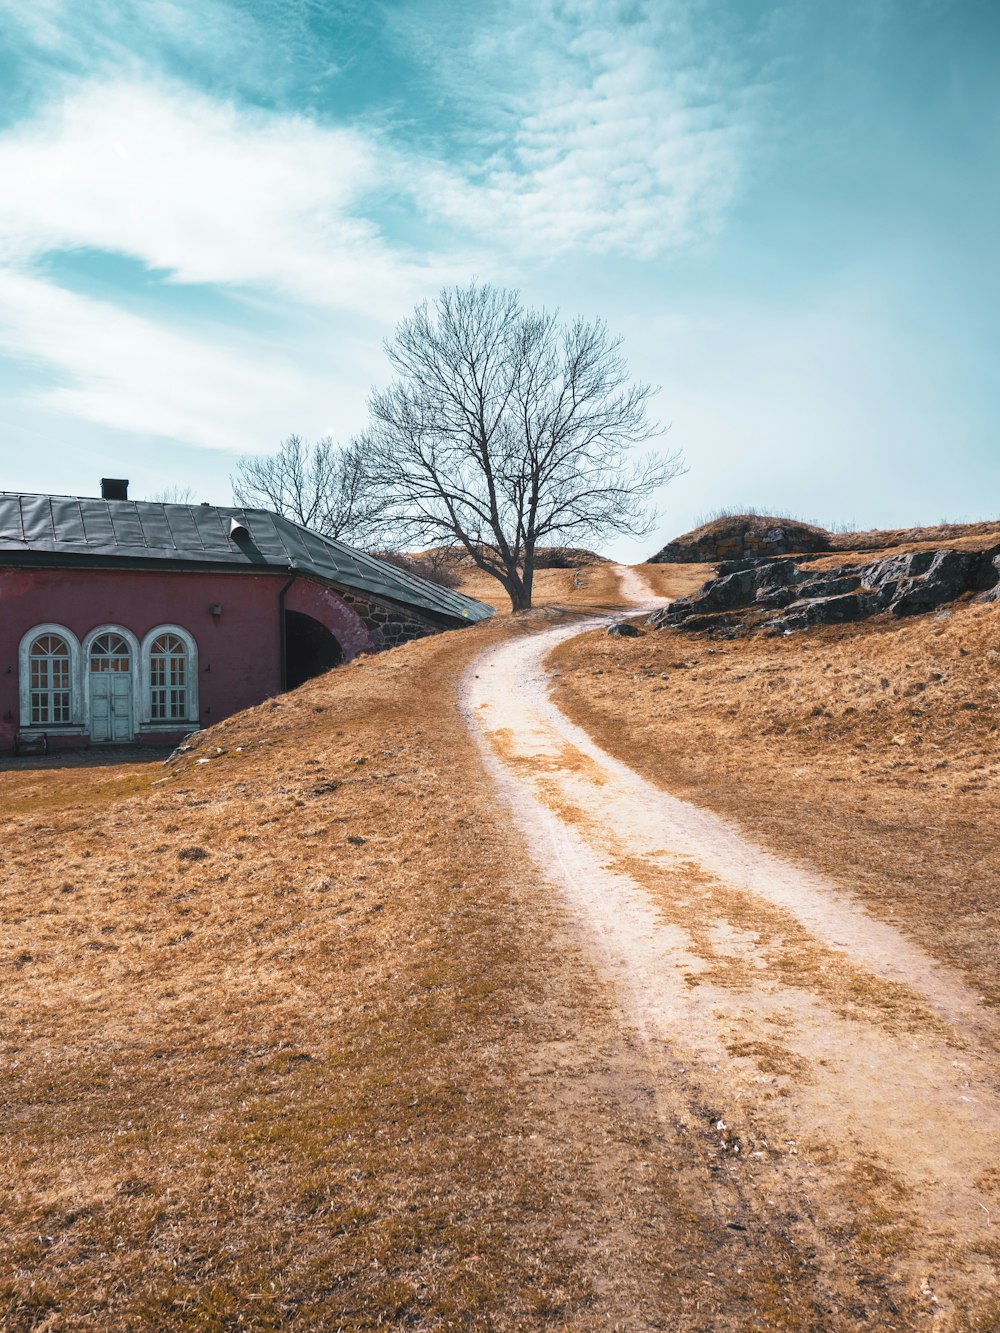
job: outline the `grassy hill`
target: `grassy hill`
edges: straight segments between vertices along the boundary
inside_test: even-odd
[[[695,1301],[721,1240],[649,1155],[670,1161],[643,1068],[597,974],[580,961],[497,801],[454,702],[455,680],[475,653],[498,637],[550,623],[556,611],[437,636],[343,668],[202,733],[180,757],[81,754],[75,761],[23,760],[0,767],[4,1006],[0,1266],[0,1325],[5,1329],[294,1329],[612,1327]],[[550,572],[567,601],[587,599],[566,570]]]
[[[482,648],[617,601],[613,566],[541,570],[538,610],[428,639],[350,665],[201,733],[177,758],[89,754],[0,765],[4,1103],[0,1181],[0,1325],[5,1329],[498,1329],[683,1327],[725,1329],[822,1327],[829,1295],[780,1220],[748,1238],[707,1207],[702,1182],[718,1169],[712,1129],[664,1121],[639,1041],[510,827],[454,702],[457,679]],[[999,1002],[995,949],[1000,616],[996,606],[966,605],[947,617],[830,628],[786,639],[713,644],[668,630],[631,640],[590,633],[558,651],[559,701],[613,751],[673,791],[723,812],[768,846],[847,881],[873,906]],[[689,591],[705,577],[706,567],[648,566],[648,579],[665,597]],[[469,573],[463,588],[504,608],[500,586]]]

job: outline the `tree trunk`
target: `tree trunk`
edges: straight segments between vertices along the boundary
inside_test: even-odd
[[[533,589],[534,555],[533,546],[526,550],[523,564],[522,581],[523,596],[525,600],[523,609],[530,609],[532,603]]]
[[[508,577],[503,581],[511,601],[513,612],[525,611],[531,609],[532,601],[532,582],[530,572],[520,573],[515,569],[508,571]]]

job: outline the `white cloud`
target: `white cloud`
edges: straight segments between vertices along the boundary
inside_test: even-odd
[[[118,82],[83,86],[0,138],[0,258],[21,263],[54,250],[92,248],[130,255],[184,283],[247,285],[307,301],[373,313],[393,311],[425,290],[441,273],[394,250],[363,215],[365,197],[384,188],[388,165],[377,143],[355,130],[321,128],[305,118],[240,110],[173,85]]]
[[[574,250],[648,257],[701,242],[717,229],[742,181],[752,95],[710,62],[701,66],[686,45],[664,52],[671,33],[648,17],[630,24],[580,3],[552,10],[514,27],[501,47],[487,29],[476,40],[502,70],[527,50],[531,77],[513,78],[513,93],[483,89],[481,110],[496,111],[481,150],[458,161],[394,144],[386,132],[320,125],[306,117],[239,107],[170,81],[117,75],[81,82],[0,136],[0,259],[23,262],[52,250],[90,248],[127,254],[181,282],[251,286],[314,303],[391,316],[437,286],[476,268],[531,262]],[[389,239],[377,222],[388,199],[433,221],[440,229],[430,249],[419,257]],[[49,0],[35,21],[42,34],[56,28],[60,6]],[[143,7],[165,28],[176,7],[164,2]]]
[[[243,7],[219,0],[131,0],[127,6],[115,0],[31,0],[0,0],[0,15],[7,50],[26,62],[48,84],[54,64],[62,71],[97,77],[147,66],[153,68],[184,67],[196,69],[228,88],[274,89],[279,77],[274,54],[274,33],[267,33]]]
[[[0,135],[0,347],[13,359],[33,359],[61,378],[59,387],[43,391],[49,409],[101,425],[223,449],[255,449],[295,428],[312,429],[300,408],[355,426],[368,383],[384,371],[375,340],[419,299],[472,274],[512,281],[566,253],[650,256],[696,243],[717,228],[742,180],[751,92],[694,42],[667,0],[657,17],[581,0],[516,1],[490,23],[471,10],[469,77],[489,128],[469,152],[469,126],[458,117],[431,149],[416,149],[385,129],[321,125],[315,119],[221,100],[140,67],[145,47],[129,57],[111,0],[94,0],[101,35],[89,75],[54,83],[51,101]],[[175,323],[177,302],[160,323],[66,291],[32,273],[48,253],[89,250],[130,256],[175,283],[234,287],[263,298],[309,327],[298,355],[270,353],[231,327],[192,336]],[[20,16],[33,44],[66,68],[86,68],[87,32],[65,0],[43,0]],[[139,0],[136,23],[163,40],[199,32],[190,7],[174,0]],[[205,45],[239,55],[260,44],[229,5],[209,0]],[[420,251],[394,240],[387,220],[417,214],[433,223]],[[416,51],[416,62],[454,78],[464,59],[453,40],[438,62],[432,50]],[[306,347],[318,316],[342,311],[340,342],[331,330]],[[493,81],[477,77],[489,63]]]
[[[451,95],[468,107],[474,97],[494,113],[482,134],[483,160],[460,168],[429,168],[421,202],[426,211],[529,259],[577,250],[623,254],[645,259],[703,242],[718,230],[745,179],[747,158],[756,129],[761,91],[689,31],[687,6],[665,4],[656,7],[552,1],[505,8],[495,25],[475,34],[467,71],[443,73]]]
[[[109,427],[143,438],[175,439],[199,447],[253,453],[274,444],[294,429],[319,434],[335,405],[342,421],[358,422],[372,370],[372,351],[363,347],[317,348],[313,357],[298,362],[246,340],[227,339],[214,327],[202,338],[183,334],[31,276],[0,267],[0,349],[40,368],[57,382],[36,392],[43,405],[63,415]]]

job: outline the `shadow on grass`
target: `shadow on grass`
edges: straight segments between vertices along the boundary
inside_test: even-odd
[[[83,768],[110,768],[126,765],[162,763],[177,746],[173,742],[162,746],[141,746],[127,745],[87,748],[43,755],[23,756],[13,756],[7,755],[0,757],[0,772],[32,770],[41,771],[62,771]]]

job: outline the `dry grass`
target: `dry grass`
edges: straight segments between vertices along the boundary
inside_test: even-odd
[[[594,632],[557,649],[559,703],[611,751],[676,794],[718,811],[769,848],[817,868],[861,894],[877,913],[903,927],[931,953],[961,969],[980,992],[1000,1004],[997,932],[1000,909],[998,790],[1000,775],[1000,608],[994,605],[963,604],[938,615],[826,628],[782,638],[753,637],[720,644],[677,630],[651,631],[632,641]]]
[[[618,580],[613,563],[594,563],[581,566],[577,569],[539,569],[535,570],[533,588],[535,605],[579,610],[596,609],[615,609],[619,607]],[[475,568],[464,568],[462,572],[460,591],[493,607],[501,614],[510,615],[510,601],[501,584],[494,578]]]
[[[177,763],[11,762],[0,771],[3,811],[4,976],[0,1324],[5,1330],[445,1329],[814,1327],[821,1308],[808,1269],[780,1233],[747,1239],[710,1214],[697,1185],[715,1150],[707,1130],[663,1123],[635,1041],[509,832],[453,702],[453,682],[473,653],[497,637],[551,620],[552,612],[497,621],[360,661],[213,728]]]
[[[943,523],[936,525],[904,529],[831,533],[830,538],[832,550],[848,552],[889,551],[893,549],[911,550],[943,545],[965,549],[981,549],[1000,541],[1000,521],[985,521],[973,523]]]
[[[707,1207],[706,1179],[720,1180],[711,1108],[690,1123],[664,1121],[639,1047],[507,825],[453,702],[455,680],[475,652],[499,638],[616,601],[617,579],[608,566],[541,573],[539,595],[561,605],[424,641],[344,668],[206,732],[180,762],[16,761],[1,767],[4,1014],[0,1264],[0,1326],[5,1330],[453,1329],[829,1329],[852,1326],[821,1290],[809,1257],[791,1247],[780,1218],[757,1236],[732,1230]],[[748,644],[716,649],[666,633],[632,642],[599,636],[567,648],[588,660],[565,684],[599,727],[629,698],[631,763],[662,749],[663,730],[645,735],[636,717],[668,685],[693,708],[691,719],[671,717],[688,741],[705,731],[682,776],[692,796],[741,731],[714,692]],[[812,656],[766,659],[739,670],[807,692]],[[963,673],[972,665],[950,650],[984,632],[986,608],[966,608],[948,623],[949,662]],[[839,631],[821,634],[859,701],[867,659],[847,659]],[[803,753],[821,753],[815,718],[796,693],[797,716]],[[663,595],[706,572],[661,567]],[[698,668],[660,680],[663,658],[698,658]],[[791,1056],[778,1042],[759,1056],[786,1070]],[[910,622],[877,633],[932,632],[939,622]],[[913,731],[908,694],[892,705]],[[879,722],[866,714],[859,734],[876,740]],[[752,647],[778,655],[781,640]]]
[[[731,537],[746,533],[759,533],[769,528],[783,527],[792,539],[801,542],[801,552],[806,553],[826,549],[835,554],[833,564],[842,563],[845,553],[890,553],[916,550],[945,545],[961,549],[983,549],[1000,541],[1000,520],[969,523],[943,523],[930,526],[891,530],[831,531],[790,515],[764,515],[752,509],[721,509],[688,532],[666,544],[696,542],[702,539]],[[810,565],[817,563],[814,555],[808,554]]]
[[[675,598],[688,595],[697,591],[713,575],[713,567],[705,564],[644,564],[634,567],[651,588],[656,596],[662,598]]]

